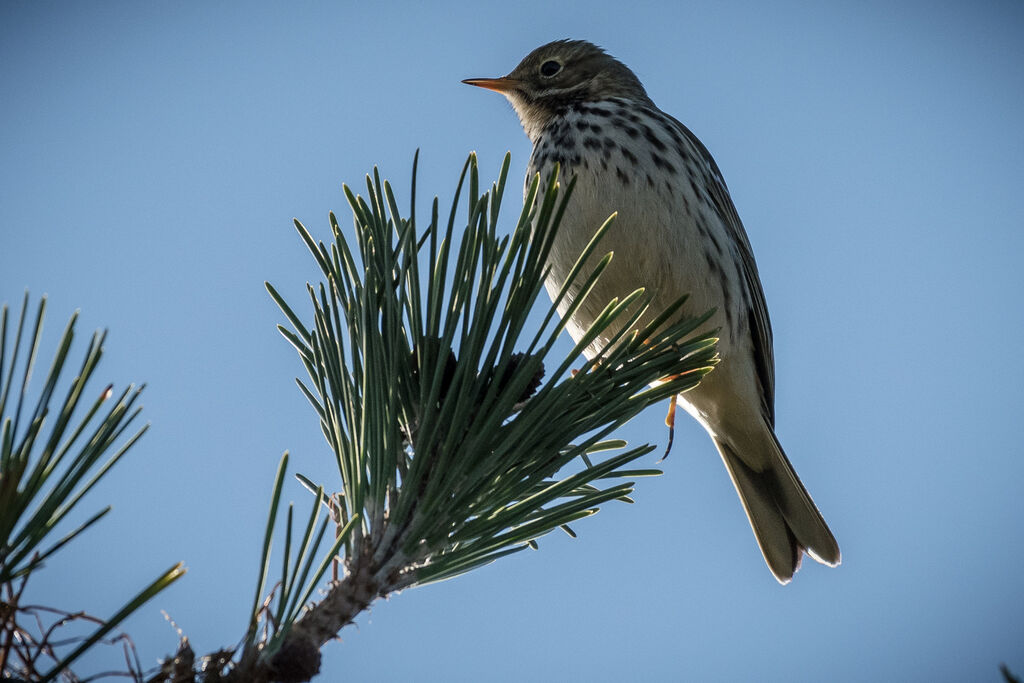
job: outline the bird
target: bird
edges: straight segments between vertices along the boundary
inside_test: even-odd
[[[545,183],[557,169],[563,181],[575,178],[574,193],[555,234],[547,264],[546,288],[553,299],[599,226],[612,214],[616,215],[592,259],[612,251],[612,260],[566,327],[577,342],[610,300],[623,297],[642,286],[651,296],[649,311],[660,312],[685,294],[688,313],[697,315],[715,309],[706,326],[717,331],[720,362],[696,387],[675,399],[708,432],[732,480],[768,568],[781,584],[790,582],[805,553],[824,565],[837,566],[841,561],[839,545],[786,455],[775,433],[773,337],[767,307],[752,249],[719,167],[703,143],[683,124],[655,106],[638,77],[628,67],[596,45],[582,40],[557,40],[532,50],[506,77],[465,79],[463,83],[499,92],[510,102],[533,146],[526,177],[526,190],[537,173]],[[586,357],[594,358],[617,330],[614,325],[585,349]],[[573,286],[558,310],[564,315],[580,288]]]

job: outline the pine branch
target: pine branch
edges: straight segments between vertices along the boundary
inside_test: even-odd
[[[539,537],[589,516],[610,500],[629,500],[634,478],[659,472],[627,468],[654,447],[630,448],[607,437],[646,407],[694,387],[716,362],[715,339],[695,332],[707,318],[685,319],[677,314],[681,301],[660,315],[646,316],[649,297],[641,290],[609,304],[590,331],[565,358],[552,358],[554,346],[573,311],[585,298],[612,256],[592,260],[612,219],[601,226],[550,306],[538,301],[558,221],[571,198],[571,186],[562,191],[555,176],[543,191],[535,177],[513,233],[499,238],[496,228],[510,160],[506,155],[498,180],[486,192],[480,189],[475,155],[469,156],[446,223],[440,222],[437,198],[424,229],[415,216],[415,163],[409,216],[401,215],[391,187],[377,172],[367,178],[365,199],[344,188],[355,221],[351,239],[331,214],[332,243],[319,242],[296,220],[296,228],[323,274],[321,284],[307,287],[313,320],[304,320],[268,282],[267,288],[291,325],[280,332],[297,351],[308,376],[298,384],[313,408],[338,467],[338,483],[318,485],[301,478],[315,494],[314,510],[292,553],[292,507],[288,508],[282,572],[273,600],[261,603],[288,455],[283,458],[275,487],[251,624],[239,658],[223,678],[234,681],[306,681],[319,670],[320,648],[376,599],[406,588],[451,578],[537,544]],[[345,569],[318,603],[307,604],[312,591],[335,560]],[[613,325],[620,329],[597,360],[585,361],[581,350]],[[326,555],[320,549],[328,519],[317,526],[321,505],[335,526],[335,538]],[[459,198],[468,181],[466,211],[459,214]],[[221,681],[222,666],[202,678]],[[528,316],[543,313],[539,328]]]

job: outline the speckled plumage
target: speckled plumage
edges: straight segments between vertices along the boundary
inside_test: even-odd
[[[509,75],[498,79],[470,79],[465,82],[501,92],[512,104],[534,146],[527,173],[527,187],[537,172],[544,182],[559,163],[563,180],[575,176],[574,196],[557,232],[549,261],[548,292],[557,293],[583,248],[610,214],[618,214],[592,261],[611,250],[615,257],[569,325],[570,334],[578,340],[611,298],[624,296],[641,286],[654,295],[652,316],[686,293],[687,311],[695,316],[716,308],[707,328],[719,328],[721,364],[693,390],[679,397],[679,403],[706,428],[725,462],[769,567],[780,582],[786,583],[798,568],[803,550],[825,564],[839,564],[839,547],[774,436],[774,364],[770,321],[752,250],[719,168],[702,143],[683,124],[656,108],[637,77],[621,63],[586,41],[557,41],[533,50]],[[590,358],[598,352],[614,329],[587,348]]]

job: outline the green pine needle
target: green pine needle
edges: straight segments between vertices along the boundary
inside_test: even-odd
[[[351,232],[342,229],[331,214],[332,242],[318,242],[298,220],[294,224],[324,277],[321,284],[307,289],[313,318],[305,322],[268,282],[267,289],[295,331],[280,330],[297,351],[309,377],[299,381],[339,466],[338,496],[317,500],[339,506],[337,516],[349,521],[343,545],[348,565],[370,566],[380,593],[449,578],[536,544],[536,539],[559,527],[575,537],[568,524],[587,517],[611,499],[631,502],[632,479],[659,474],[659,470],[627,468],[654,447],[625,448],[624,442],[605,439],[648,406],[694,387],[716,362],[714,337],[695,333],[708,317],[689,319],[677,315],[681,301],[635,332],[629,331],[644,317],[649,296],[640,289],[621,301],[613,301],[568,357],[553,357],[553,349],[570,316],[601,275],[612,255],[587,270],[612,219],[595,229],[595,235],[552,305],[540,296],[557,223],[571,198],[571,185],[563,191],[555,178],[543,189],[536,177],[511,235],[497,233],[500,204],[511,159],[506,155],[496,182],[481,193],[476,156],[471,154],[462,171],[447,221],[441,222],[435,198],[427,226],[401,214],[391,186],[376,171],[366,179],[366,198],[343,187],[355,221]],[[608,327],[627,322],[598,360],[585,361],[581,351]],[[583,288],[563,316],[556,311],[574,279]],[[414,163],[411,196],[417,192]],[[541,314],[539,329],[530,313]]]
[[[144,387],[129,386],[115,397],[112,385],[96,394],[86,390],[88,383],[102,356],[105,333],[93,334],[80,367],[67,384],[67,392],[62,401],[54,396],[63,376],[74,337],[77,313],[72,316],[58,343],[55,355],[33,407],[29,407],[30,385],[41,341],[46,299],[41,300],[33,323],[28,326],[29,298],[27,291],[12,339],[8,305],[0,311],[0,555],[0,590],[6,596],[16,596],[31,574],[60,559],[60,551],[108,513],[111,507],[105,506],[68,531],[65,523],[85,496],[133,446],[149,426],[134,427],[141,410],[136,404]],[[39,680],[52,680],[142,605],[185,573],[180,563],[169,569],[78,643],[78,647],[62,657],[47,633],[37,646],[59,662]],[[22,615],[16,604],[8,604],[0,615],[0,630],[14,635],[20,627],[17,621]]]

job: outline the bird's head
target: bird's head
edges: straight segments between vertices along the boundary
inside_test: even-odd
[[[617,97],[649,104],[649,99],[640,81],[630,69],[595,45],[586,41],[560,40],[539,47],[526,56],[514,70],[505,76],[497,78],[467,78],[464,83],[492,90],[503,94],[513,105],[528,136],[535,141],[550,120],[573,104],[598,101]]]

